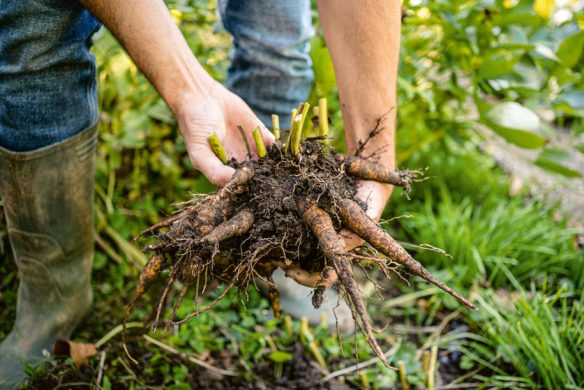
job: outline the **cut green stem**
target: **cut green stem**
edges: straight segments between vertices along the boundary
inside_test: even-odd
[[[300,151],[300,143],[302,138],[303,126],[310,108],[310,105],[307,103],[301,103],[297,111],[296,115],[292,118],[291,125],[290,133],[287,144],[287,151],[293,155],[298,155]]]
[[[290,131],[292,128],[292,126],[295,118],[298,112],[298,110],[297,108],[293,108],[291,112],[290,127]]]
[[[256,126],[252,133],[254,140],[256,144],[256,148],[258,155],[260,158],[264,158],[266,155],[266,147],[262,137],[261,132],[259,126]]]
[[[281,135],[280,132],[280,128],[279,119],[278,115],[274,114],[272,116],[272,124],[273,132],[275,139],[276,140],[280,140]]]
[[[298,111],[295,107],[291,112],[290,126],[289,129],[288,136],[284,145],[284,150],[287,151],[289,150],[289,147],[291,139],[291,134],[293,126],[294,120],[296,118]]]
[[[435,388],[435,374],[436,370],[437,354],[438,350],[437,346],[432,346],[430,354],[429,369],[428,368],[427,386],[428,390],[434,390]]]
[[[225,151],[219,139],[219,138],[215,132],[212,132],[208,137],[208,141],[210,145],[212,150],[219,160],[221,160],[223,164],[226,164],[228,160],[226,156]]]
[[[287,315],[285,316],[284,317],[284,323],[286,332],[289,338],[293,336],[293,328],[291,316]]]
[[[409,383],[407,379],[407,375],[405,366],[404,362],[400,360],[398,363],[400,382],[401,382],[402,390],[409,390],[410,388]]]
[[[328,137],[329,126],[328,119],[328,103],[326,98],[320,98],[319,101],[318,113],[319,131],[319,136]],[[328,144],[328,139],[324,139],[322,143]]]

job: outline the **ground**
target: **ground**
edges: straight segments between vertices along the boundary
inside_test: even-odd
[[[584,354],[581,330],[584,326],[584,255],[577,238],[581,230],[570,226],[555,204],[545,203],[525,189],[511,187],[512,181],[480,147],[483,139],[476,129],[477,118],[467,119],[467,103],[479,105],[500,101],[516,101],[536,112],[543,121],[566,128],[573,144],[581,149],[583,76],[579,52],[560,48],[566,39],[572,49],[582,22],[582,10],[573,12],[569,22],[555,22],[531,1],[503,2],[501,6],[462,0],[453,2],[407,1],[404,19],[399,85],[398,167],[427,170],[430,179],[414,187],[409,200],[396,190],[383,216],[383,226],[440,279],[456,287],[480,307],[477,312],[466,310],[445,294],[416,277],[407,277],[410,286],[397,278],[383,284],[380,299],[364,275],[358,275],[372,320],[381,331],[375,335],[383,350],[393,349],[390,364],[403,361],[410,388],[422,387],[426,374],[422,361],[436,346],[438,375],[435,387],[536,388],[584,388]],[[343,338],[342,349],[334,335],[318,326],[305,331],[300,322],[273,318],[267,300],[254,291],[248,297],[230,293],[215,309],[169,333],[150,332],[147,340],[136,327],[131,329],[130,352],[141,361],[136,367],[122,351],[120,333],[105,342],[88,365],[76,370],[70,360],[50,360],[30,370],[36,387],[52,387],[57,379],[64,388],[227,388],[318,387],[324,370],[334,372],[374,357],[362,336]],[[96,306],[72,338],[80,342],[96,342],[121,323],[126,306],[146,258],[129,239],[176,209],[171,204],[189,199],[192,193],[210,192],[214,188],[192,169],[171,114],[112,38],[104,33],[96,38],[96,52],[100,66],[100,134],[95,205],[97,238],[93,277]],[[225,76],[229,38],[217,30],[213,1],[171,2],[173,14],[188,36],[191,47],[212,75],[220,79]],[[316,81],[309,103],[321,96],[328,96],[332,113],[332,134],[342,150],[342,126],[329,59],[320,35],[313,41]],[[4,233],[0,242],[0,339],[11,329],[18,280]],[[385,389],[401,387],[399,375],[377,363],[336,378],[325,385]],[[130,321],[140,321],[148,315],[162,286],[156,285],[139,303]],[[188,359],[193,357],[214,366],[242,374],[236,378],[220,377]],[[447,257],[418,244],[438,246],[452,256]],[[217,295],[219,290],[212,290],[203,302]],[[188,306],[177,314],[182,317],[190,311]]]

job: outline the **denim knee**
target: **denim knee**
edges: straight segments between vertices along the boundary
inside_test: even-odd
[[[219,0],[219,10],[224,26],[233,36],[233,48],[227,82],[227,87],[243,98],[252,108],[264,123],[269,125],[272,113],[279,114],[282,125],[289,123],[291,108],[297,106],[299,102],[305,101],[311,89],[314,78],[310,53],[309,41],[314,34],[311,18],[310,0]]]
[[[4,1],[0,11],[0,146],[13,151],[30,151],[62,141],[95,124],[98,118],[96,69],[94,56],[90,53],[91,37],[101,24],[75,0],[21,0],[16,1]]]

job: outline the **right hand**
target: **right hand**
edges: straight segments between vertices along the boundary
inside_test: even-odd
[[[224,185],[233,177],[234,169],[225,165],[215,156],[208,142],[208,136],[215,131],[223,146],[228,159],[234,158],[239,161],[245,160],[247,156],[247,151],[237,126],[242,126],[244,130],[254,158],[258,158],[252,133],[256,126],[259,126],[265,145],[273,144],[274,137],[243,100],[217,82],[213,82],[210,87],[210,91],[203,97],[193,97],[184,102],[183,109],[178,117],[178,122],[193,166],[204,174],[211,183],[220,186]]]

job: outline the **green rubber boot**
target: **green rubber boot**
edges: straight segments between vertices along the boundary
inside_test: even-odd
[[[94,251],[93,204],[95,161],[97,130],[94,126],[63,142],[31,152],[15,153],[0,148],[0,196],[3,201],[9,237],[19,274],[19,283],[16,318],[13,330],[0,345],[0,389],[14,389],[24,380],[24,365],[43,357],[43,350],[50,351],[56,339],[68,338],[90,308],[92,300],[90,277]]]

